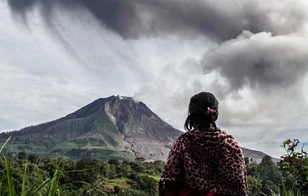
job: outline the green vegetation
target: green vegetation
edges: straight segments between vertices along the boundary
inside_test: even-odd
[[[3,154],[4,146],[9,146],[6,141],[0,150],[1,157],[0,164],[0,196],[6,195],[11,196],[19,195],[24,196],[30,196],[41,195],[45,196],[70,195],[85,195],[89,196],[112,195],[123,196],[127,195],[144,196],[158,195],[158,182],[165,163],[161,161],[149,162],[145,162],[141,160],[129,161],[126,160],[112,159],[105,161],[94,159],[88,159],[74,160],[62,158],[44,158],[34,154],[29,154],[25,152],[19,152],[14,158],[8,158]],[[300,152],[296,152],[296,148],[299,142],[298,140],[287,140],[282,144],[286,150],[287,154],[283,156],[280,163],[274,163],[270,157],[266,156],[262,159],[261,163],[257,163],[252,160],[245,158],[246,163],[250,196],[274,196],[278,195],[283,196],[290,196],[307,195],[308,178],[308,162],[307,153],[301,148]]]
[[[53,159],[49,158],[43,158],[37,155],[19,152],[17,156],[13,158],[7,158],[3,153],[3,147],[8,143],[6,142],[3,146],[0,151],[2,158],[0,162],[0,196],[5,195],[13,196],[18,195],[26,196],[43,195],[47,196],[64,195],[87,195],[91,196],[102,195],[136,195],[145,196],[158,194],[158,182],[164,163],[161,161],[157,161],[148,163],[144,162],[137,162],[114,159],[107,161],[103,161],[92,159],[71,160],[62,158]]]
[[[304,144],[300,150],[301,151],[296,151],[296,147],[297,148],[299,143],[300,143],[298,139],[293,139],[293,141],[289,139],[285,141],[284,140],[282,147],[284,147],[287,153],[287,154],[281,157],[281,162],[284,173],[285,178],[283,182],[283,184],[284,192],[286,196],[301,195],[308,195],[308,158],[307,154],[308,153],[303,150]]]
[[[249,189],[249,195],[256,196],[266,195],[269,196],[304,196],[308,195],[308,159],[307,154],[302,147],[299,152],[295,150],[300,142],[298,139],[291,140],[289,139],[283,142],[282,147],[286,149],[286,154],[281,157],[281,161],[278,163],[273,163],[270,157],[266,156],[263,158],[260,164],[258,164],[252,161],[249,162],[248,158],[245,159],[247,168],[248,179]]]
[[[8,137],[11,137],[10,145],[5,148],[3,152],[7,157],[16,157],[18,152],[22,151],[31,154],[37,154],[43,157],[47,157],[56,158],[63,157],[71,159],[91,159],[108,160],[110,157],[123,160],[134,160],[130,152],[119,152],[116,150],[122,138],[114,124],[110,120],[102,106],[101,109],[94,109],[89,111],[85,110],[79,111],[57,120],[34,126],[27,127],[21,130],[4,133],[0,133],[0,143],[5,142]]]
[[[88,159],[84,159],[76,161],[65,159],[53,159],[36,157],[36,159],[29,155],[26,158],[22,153],[18,159],[7,159],[4,155],[0,165],[0,177],[1,175],[0,184],[1,190],[0,195],[46,195],[50,196],[57,195],[119,195],[119,193],[126,195],[130,193],[135,193],[132,195],[158,195],[157,186],[159,177],[163,164],[160,160],[152,163],[142,163],[123,161],[112,159],[108,161],[101,161]]]
[[[265,156],[259,164],[250,160],[249,162],[248,158],[245,159],[246,163],[248,179],[248,185],[249,195],[259,196],[264,195],[280,195],[281,191],[281,181],[283,177],[279,168],[279,165],[275,164],[269,156]]]

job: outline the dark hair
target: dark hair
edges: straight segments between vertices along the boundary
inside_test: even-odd
[[[216,129],[216,125],[215,120],[218,114],[218,101],[213,94],[212,94],[208,92],[201,92],[191,97],[188,109],[188,116],[185,122],[184,126],[185,130],[190,130],[194,127],[195,128],[202,129],[206,129],[210,127],[212,124]]]

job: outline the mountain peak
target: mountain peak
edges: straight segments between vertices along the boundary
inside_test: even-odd
[[[51,122],[29,127],[14,132],[0,134],[0,141],[3,142],[10,136],[12,136],[6,151],[7,154],[13,156],[22,151],[30,153],[38,154],[42,156],[55,157],[63,156],[67,158],[76,159],[89,158],[107,160],[112,158],[132,160],[136,158],[142,158],[146,160],[166,160],[170,148],[175,140],[182,132],[167,124],[148,108],[145,104],[130,97],[115,95],[105,98],[100,98],[72,113]],[[257,160],[261,159],[266,154],[243,148],[244,155]]]
[[[7,153],[13,155],[21,149],[29,153],[33,153],[53,157],[64,156],[77,159],[86,158],[108,159],[112,158],[127,159],[132,159],[135,157],[140,157],[146,160],[165,160],[171,145],[174,141],[181,133],[180,131],[175,129],[162,120],[147,107],[144,103],[137,101],[130,97],[115,95],[105,98],[100,98],[70,114],[64,117],[54,121],[33,126],[6,134],[1,134],[0,140],[4,140],[8,135],[12,135],[11,142],[13,147],[7,150]]]

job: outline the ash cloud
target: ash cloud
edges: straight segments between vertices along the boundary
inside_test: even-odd
[[[82,7],[87,9],[101,24],[117,33],[126,39],[138,39],[139,37],[158,36],[170,34],[178,34],[185,37],[194,37],[197,35],[204,35],[218,42],[222,42],[234,38],[244,30],[248,30],[254,33],[266,31],[271,32],[275,35],[287,34],[298,30],[302,28],[307,18],[305,10],[300,2],[280,1],[263,2],[255,1],[229,1],[225,0],[215,1],[209,1],[197,0],[193,1],[177,0],[159,0],[155,1],[147,0],[133,0],[129,1],[115,0],[111,1],[103,0],[60,0],[56,1],[38,0],[8,0],[10,6],[13,12],[21,14],[26,18],[26,13],[36,6],[41,7],[41,13],[48,19],[52,20],[52,10],[57,6],[62,7],[69,11],[78,13]]]
[[[288,88],[296,85],[298,81],[304,77],[308,70],[308,63],[307,50],[308,39],[295,35],[288,35],[274,36],[270,33],[265,33],[253,34],[245,30],[238,38],[227,41],[215,48],[205,54],[201,63],[203,66],[205,73],[211,72],[215,70],[219,71],[220,75],[228,80],[231,91],[234,91],[242,89],[246,87],[253,89],[260,89],[271,90],[278,87]]]
[[[206,52],[201,62],[205,73],[216,71],[228,81],[229,87],[228,93],[248,87],[254,89],[261,89],[270,90],[275,87],[292,87],[308,72],[307,65],[308,60],[306,56],[307,35],[305,31],[308,15],[306,11],[307,5],[304,1],[262,1],[230,1],[226,0],[214,1],[197,0],[193,1],[177,0],[133,0],[129,1],[117,0],[110,1],[106,0],[60,0],[56,1],[38,0],[7,0],[13,13],[20,14],[27,20],[31,20],[27,15],[34,7],[38,7],[43,19],[54,34],[74,56],[78,56],[74,49],[54,26],[52,22],[58,18],[54,16],[55,11],[59,9],[76,14],[82,14],[85,9],[99,21],[103,28],[107,28],[117,33],[124,39],[138,39],[142,37],[157,37],[174,34],[181,37],[194,39],[200,35],[209,39],[218,46]]]

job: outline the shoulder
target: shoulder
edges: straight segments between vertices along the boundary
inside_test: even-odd
[[[182,134],[175,140],[174,145],[184,144],[188,142],[189,142],[190,138],[189,140],[190,136],[189,132],[186,132]]]
[[[224,131],[223,131],[221,135],[221,139],[220,137],[222,144],[222,146],[229,151],[236,153],[240,153],[242,152],[240,147],[238,143],[232,135],[228,134]]]
[[[235,153],[240,153],[241,151],[241,149],[238,143],[232,135],[227,133],[226,131],[219,128],[215,129],[214,129],[209,133],[212,135],[212,139],[216,145],[217,148],[219,149],[219,148],[224,151],[227,151]]]
[[[222,140],[229,139],[234,139],[234,137],[226,132],[226,131],[219,128],[215,129],[215,131],[220,139],[224,139]]]
[[[185,142],[201,142],[210,141],[216,143],[232,142],[235,141],[234,137],[226,132],[227,131],[222,130],[219,128],[212,128],[208,130],[201,130],[195,129],[184,133],[179,136],[176,141],[184,143]]]
[[[173,148],[180,149],[184,149],[188,146],[189,146],[193,143],[200,138],[200,131],[196,130],[193,130],[182,133],[177,139],[176,139],[173,145]]]

